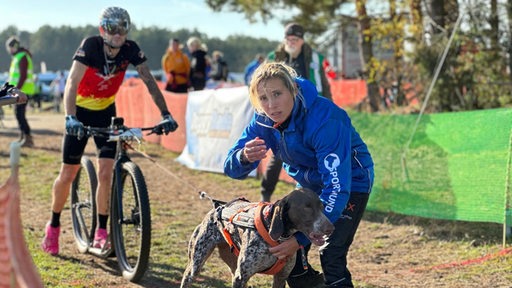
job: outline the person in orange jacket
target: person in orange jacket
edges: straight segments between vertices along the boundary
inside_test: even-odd
[[[167,81],[166,85],[165,90],[173,92],[182,93],[186,93],[190,85],[190,61],[188,57],[180,48],[180,42],[178,38],[174,38],[169,41],[169,46],[166,52],[162,58],[162,70],[166,73]]]

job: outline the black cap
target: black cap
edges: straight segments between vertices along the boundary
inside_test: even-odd
[[[285,29],[285,37],[288,36],[296,36],[300,38],[303,38],[304,34],[304,30],[302,26],[296,23],[291,23],[287,25]]]

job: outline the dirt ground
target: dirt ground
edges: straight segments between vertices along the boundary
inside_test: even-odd
[[[502,267],[510,264],[511,253],[496,257],[488,257],[487,261],[469,263],[468,260],[477,260],[501,251],[501,231],[499,225],[438,221],[367,211],[358,231],[349,256],[349,267],[358,286],[363,287],[512,287],[510,274],[512,267]],[[64,126],[63,115],[48,113],[34,113],[29,115],[29,121],[32,126],[36,147],[32,150],[55,154],[60,154],[61,134]],[[183,182],[147,177],[149,187],[156,198],[150,201],[178,205],[186,205],[202,213],[207,210],[204,203],[196,204],[195,197],[184,195],[167,195],[165,191],[183,189]],[[226,191],[226,195],[215,195],[225,199],[232,190],[225,188],[230,186],[229,182],[220,183],[202,182],[195,172],[181,167],[175,162],[167,168],[177,172],[184,182],[192,181],[194,187],[217,191],[219,187]],[[27,197],[22,197],[22,219],[33,219],[29,225],[42,228],[47,218],[49,205],[29,205]],[[98,286],[109,286],[122,287],[119,281],[119,276],[110,272],[116,267],[110,267],[88,256],[72,255],[79,261],[96,261],[97,277],[104,279],[98,282]],[[0,146],[5,147],[18,136],[15,119],[11,116],[3,121],[4,127],[0,129]],[[75,251],[70,227],[63,227],[68,233],[63,235],[61,243],[61,251]],[[160,168],[149,161],[139,163],[146,175],[156,175]],[[57,171],[47,171],[41,181],[52,182]],[[252,193],[252,198],[256,199],[257,186],[251,191],[237,191],[237,193]],[[5,160],[7,153],[4,148],[0,153]],[[3,160],[0,171],[7,171]],[[146,287],[161,287],[157,284],[147,284]],[[137,285],[120,282],[132,287],[142,287]],[[58,167],[58,163],[51,163],[50,167]],[[26,150],[25,157],[33,152]]]

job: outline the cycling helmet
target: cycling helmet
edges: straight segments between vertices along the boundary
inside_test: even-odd
[[[99,27],[101,34],[108,34],[112,35],[116,34],[125,35],[129,32],[131,25],[130,17],[128,13],[125,9],[118,7],[108,7],[103,10],[100,16],[100,20]],[[106,44],[111,45],[111,42]]]

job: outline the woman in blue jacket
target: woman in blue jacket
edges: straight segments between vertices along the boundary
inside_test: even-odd
[[[256,70],[250,83],[249,92],[250,101],[255,110],[254,116],[236,143],[230,150],[224,165],[224,172],[229,176],[236,179],[243,179],[260,164],[269,149],[284,162],[283,167],[290,176],[297,181],[297,185],[316,191],[324,205],[324,213],[335,226],[335,232],[327,239],[310,239],[300,232],[278,245],[270,249],[277,258],[284,258],[297,253],[297,263],[288,280],[289,287],[353,287],[350,273],[347,267],[347,254],[366,206],[372,188],[374,175],[373,161],[367,147],[353,126],[349,117],[345,111],[329,100],[319,95],[314,85],[306,79],[298,78],[292,68],[282,63],[264,63]],[[324,276],[312,269],[310,265],[305,265],[310,244],[323,245],[320,249],[320,258]]]

